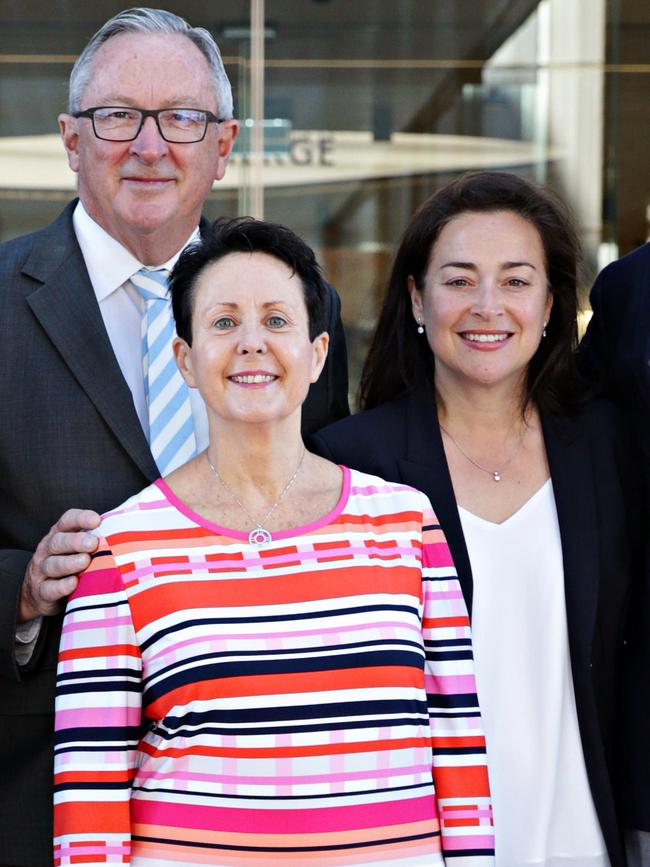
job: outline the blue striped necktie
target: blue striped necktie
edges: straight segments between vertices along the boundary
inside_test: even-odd
[[[144,299],[145,303],[141,329],[141,347],[145,390],[149,419],[149,441],[153,457],[162,476],[166,475],[196,454],[196,442],[188,388],[177,367],[172,349],[172,343],[175,333],[170,304],[167,295],[169,273],[166,269],[150,270],[143,268],[131,277],[131,283]]]

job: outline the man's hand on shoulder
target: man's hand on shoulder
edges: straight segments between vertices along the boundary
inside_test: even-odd
[[[63,608],[66,597],[76,588],[79,575],[90,563],[90,554],[97,549],[98,538],[90,532],[100,524],[100,517],[97,513],[89,510],[70,509],[64,513],[38,545],[27,567],[22,587],[18,622],[25,622],[39,616],[51,616]]]

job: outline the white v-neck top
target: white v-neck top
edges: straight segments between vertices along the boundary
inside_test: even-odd
[[[609,861],[590,791],[579,732],[569,653],[561,542],[552,485],[550,478],[518,511],[501,524],[492,523],[458,507],[473,574],[474,587],[472,625],[477,684],[487,744],[489,772],[494,812],[497,867],[607,867]]]

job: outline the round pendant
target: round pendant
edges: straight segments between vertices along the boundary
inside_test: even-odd
[[[493,471],[493,473],[494,481],[497,482],[501,480],[501,476],[499,472],[500,471]]]
[[[273,540],[270,532],[261,526],[258,526],[250,532],[248,538],[250,544],[256,547],[261,547],[267,545]]]

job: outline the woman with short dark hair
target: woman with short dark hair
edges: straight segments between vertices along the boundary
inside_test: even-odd
[[[382,310],[361,381],[361,414],[324,429],[311,440],[315,451],[333,460],[418,487],[429,497],[448,539],[472,619],[479,695],[485,724],[494,807],[497,867],[621,867],[624,863],[615,786],[618,769],[619,693],[630,595],[635,575],[636,463],[626,431],[613,405],[591,400],[576,368],[579,242],[564,205],[549,192],[509,173],[477,172],[453,181],[426,201],[410,221],[396,255]]]
[[[323,314],[325,287],[312,251],[287,228],[244,218],[215,224],[212,235],[181,255],[171,279],[178,365],[189,386],[200,389],[209,417],[209,449],[103,517],[98,550],[67,605],[58,671],[55,821],[57,863],[156,865],[372,865],[492,865],[493,839],[484,743],[475,693],[468,617],[446,542],[422,493],[338,466],[306,451],[300,433],[302,403],[325,362],[328,343]]]

